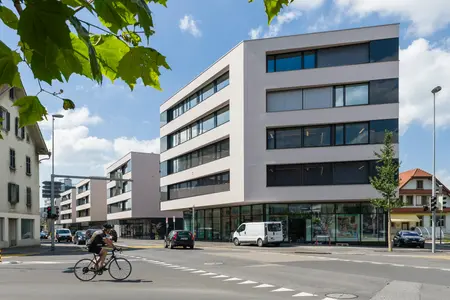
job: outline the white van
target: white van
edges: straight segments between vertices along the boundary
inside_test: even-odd
[[[237,247],[242,243],[256,244],[260,247],[267,244],[272,244],[279,245],[283,240],[282,222],[252,222],[250,223],[244,223],[240,225],[233,235],[233,242]]]

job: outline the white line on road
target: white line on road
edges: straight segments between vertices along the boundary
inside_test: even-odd
[[[181,271],[194,271],[197,269],[192,268],[190,269],[185,269]]]
[[[181,266],[176,265],[172,265],[167,267],[172,268],[177,268]]]
[[[217,275],[219,276],[215,276],[211,278],[218,278],[216,279],[221,278],[227,278],[230,276],[222,275]]]
[[[223,281],[241,281],[242,279],[234,277],[232,278],[226,279]]]
[[[312,297],[317,296],[317,295],[309,293],[303,292],[296,294],[291,297]]]
[[[196,274],[202,273],[206,273],[207,272],[202,270],[198,270],[196,271],[190,272]]]
[[[280,288],[278,289],[270,291],[273,292],[283,292],[294,291],[293,289],[285,288]]]
[[[401,264],[391,264],[392,266],[401,267],[405,267],[405,265]]]
[[[216,273],[203,273],[205,274],[200,274],[200,276],[213,276],[218,274]]]
[[[269,288],[274,287],[274,285],[266,284],[260,284],[260,285],[253,287],[256,288]]]
[[[256,284],[259,283],[254,281],[248,280],[243,282],[237,283],[240,285],[252,284]]]

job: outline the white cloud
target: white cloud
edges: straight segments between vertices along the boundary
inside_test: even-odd
[[[343,12],[339,10],[335,11],[333,11],[332,14],[327,15],[321,14],[312,25],[308,26],[307,32],[318,32],[330,30],[335,29],[342,22],[343,18]]]
[[[251,29],[249,33],[248,33],[251,39],[256,39],[260,38],[261,35],[263,30],[262,26],[259,26],[259,27]]]
[[[450,123],[450,91],[450,87],[447,83],[450,76],[450,48],[442,46],[442,43],[437,43],[434,47],[425,39],[420,38],[414,41],[405,49],[400,49],[400,128],[402,135],[411,123],[416,122],[425,125],[430,125],[433,121],[433,97],[431,90],[438,85],[442,85],[442,91],[436,95],[436,127],[447,127]]]
[[[92,115],[86,107],[83,108],[72,111],[63,111],[57,112],[65,115],[64,119],[56,119],[55,124],[55,173],[60,174],[98,176],[105,176],[105,167],[126,154],[131,151],[159,153],[159,138],[148,140],[140,140],[135,137],[119,137],[112,139],[103,138],[91,135],[89,127],[102,123],[102,118],[96,115]],[[40,181],[50,180],[51,168],[51,161],[47,160],[42,162],[40,169]],[[39,123],[44,134],[50,138],[46,142],[50,150],[51,148],[51,121],[48,121]]]
[[[185,15],[179,22],[179,27],[183,32],[187,32],[194,36],[195,37],[200,37],[202,34],[197,25],[197,22],[199,21],[194,20],[193,16],[191,15]]]
[[[411,21],[408,32],[417,36],[423,36],[430,35],[436,31],[443,28],[450,23],[450,10],[448,9],[449,1],[445,0],[369,0],[334,0],[336,5],[346,10],[349,15],[362,18],[374,13],[378,14],[381,16],[398,17],[402,20]]]
[[[436,171],[436,176],[438,180],[442,182],[447,188],[450,188],[450,171],[443,169]]]

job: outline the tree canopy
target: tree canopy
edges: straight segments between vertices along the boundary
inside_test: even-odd
[[[73,74],[77,74],[102,84],[104,76],[113,82],[117,79],[123,80],[132,90],[139,78],[145,86],[161,90],[159,77],[162,69],[170,70],[166,57],[155,49],[148,46],[149,40],[155,32],[150,4],[167,7],[168,0],[0,0],[0,20],[11,30],[16,31],[20,39],[16,49],[12,49],[0,40],[0,86],[6,84],[11,87],[24,88],[18,66],[24,64],[29,67],[39,84],[40,90],[37,94],[23,97],[13,103],[19,108],[19,123],[21,127],[34,124],[45,119],[48,112],[39,99],[39,93],[47,93],[60,99],[63,109],[75,109],[75,104],[72,100],[63,97],[63,91],[56,92],[43,88],[41,83],[44,82],[51,86],[54,81],[68,82]],[[294,0],[263,0],[269,24],[283,7],[289,5]],[[82,19],[78,13],[83,10],[96,17],[103,26],[98,26]],[[14,5],[15,12],[4,5],[6,1],[10,1]]]

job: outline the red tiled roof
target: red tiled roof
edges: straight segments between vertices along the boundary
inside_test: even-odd
[[[418,168],[410,170],[406,171],[399,174],[399,189],[402,189],[411,179],[416,178],[423,178],[430,179],[431,181],[432,176],[433,175],[421,169]],[[444,185],[444,190],[448,193],[450,192],[448,188]],[[442,184],[437,178],[436,179],[436,180],[438,184]]]

